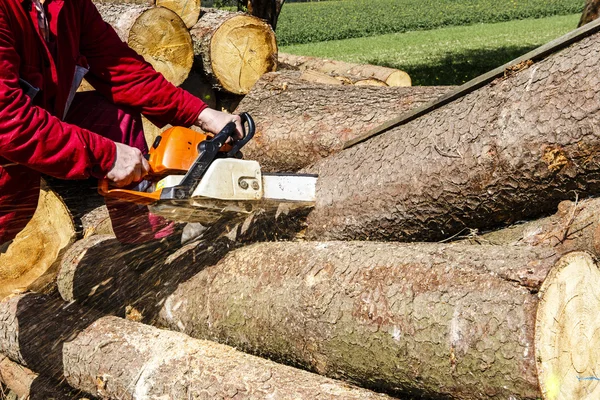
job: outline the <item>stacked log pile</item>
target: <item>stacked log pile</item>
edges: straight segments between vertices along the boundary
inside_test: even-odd
[[[63,390],[103,398],[388,398],[525,399],[598,398],[597,364],[600,267],[595,257],[600,253],[599,189],[600,169],[598,130],[600,123],[597,65],[600,61],[600,33],[593,34],[522,68],[511,69],[501,78],[405,124],[342,151],[342,144],[395,116],[444,95],[452,88],[423,88],[356,85],[355,74],[327,71],[316,74],[292,68],[248,78],[241,69],[254,58],[232,60],[237,79],[217,78],[230,52],[217,53],[212,43],[221,34],[233,43],[260,24],[246,15],[209,11],[189,28],[191,53],[202,57],[202,76],[214,87],[242,96],[238,111],[249,111],[258,122],[258,133],[245,154],[272,171],[299,171],[319,174],[316,205],[310,212],[280,209],[239,220],[222,220],[186,246],[156,244],[125,249],[105,228],[107,210],[93,206],[66,216],[71,230],[57,241],[54,259],[42,269],[47,295],[13,291],[0,302],[0,380],[22,396]],[[124,26],[122,39],[132,41],[132,27],[146,11],[158,9],[151,3],[122,1],[114,24]],[[269,53],[268,36],[261,30],[259,52]],[[276,65],[276,47],[269,60]],[[529,222],[507,227],[526,218]]]

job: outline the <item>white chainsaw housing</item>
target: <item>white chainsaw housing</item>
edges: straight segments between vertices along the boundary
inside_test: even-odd
[[[277,208],[280,204],[285,203],[292,208],[301,208],[312,207],[315,201],[316,183],[317,178],[313,176],[288,174],[262,174],[259,163],[255,161],[230,158],[222,158],[213,161],[191,195],[189,199],[160,201],[150,207],[151,211],[170,219],[195,222],[212,223],[225,213],[248,214],[260,208],[264,209]],[[176,186],[182,181],[184,175],[171,175],[158,182],[157,189]]]

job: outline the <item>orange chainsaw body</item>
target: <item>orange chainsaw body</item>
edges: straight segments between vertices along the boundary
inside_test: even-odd
[[[212,137],[194,130],[182,127],[172,127],[157,136],[149,151],[148,160],[150,166],[151,172],[145,179],[156,182],[169,175],[183,175],[187,172],[198,156],[198,148],[200,143]],[[99,191],[103,196],[107,196],[141,204],[151,204],[159,200],[162,189],[158,189],[152,192],[145,192],[116,188],[109,188],[109,184],[107,180],[102,180],[99,184]],[[220,151],[228,151],[232,147],[228,144],[225,144]]]

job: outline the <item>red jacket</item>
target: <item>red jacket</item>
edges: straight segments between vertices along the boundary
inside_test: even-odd
[[[90,68],[86,78],[98,91],[118,105],[127,105],[140,112],[159,125],[168,124],[190,126],[206,106],[201,100],[170,84],[136,53],[120,40],[112,28],[104,22],[91,0],[46,0],[50,30],[56,34],[56,64],[38,30],[35,7],[29,7],[30,0],[0,0],[0,157],[56,177],[70,179],[86,178],[91,175],[102,177],[112,168],[115,156],[115,146],[113,142],[94,133],[61,121],[77,64]],[[19,86],[19,77],[41,89],[32,102]]]

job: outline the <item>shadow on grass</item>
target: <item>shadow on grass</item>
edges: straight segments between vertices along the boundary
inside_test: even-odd
[[[411,77],[413,86],[456,85],[460,85],[474,78],[510,61],[528,52],[538,46],[510,46],[493,49],[473,49],[455,52],[449,51],[432,63],[411,65],[409,66],[392,63],[387,63],[381,60],[369,60],[368,62],[378,65],[394,68],[398,68],[407,72]]]

